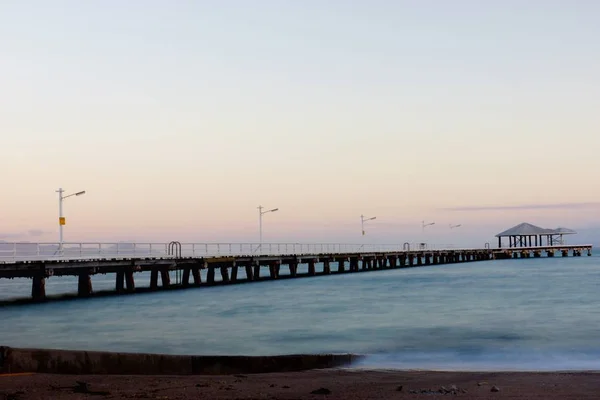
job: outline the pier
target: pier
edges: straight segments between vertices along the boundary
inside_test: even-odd
[[[280,243],[276,244],[211,244],[183,243],[174,241],[169,243],[66,243],[61,246],[53,243],[0,243],[0,279],[26,278],[31,279],[31,301],[47,301],[45,287],[46,279],[59,276],[78,276],[77,297],[88,297],[94,294],[92,276],[99,274],[115,274],[114,294],[127,294],[151,291],[233,284],[372,271],[517,258],[568,256],[592,255],[592,245],[571,245],[518,247],[491,249],[489,245],[479,249],[429,249],[426,244],[381,245]],[[136,288],[136,273],[149,272],[149,287]],[[298,269],[302,264],[304,273]]]

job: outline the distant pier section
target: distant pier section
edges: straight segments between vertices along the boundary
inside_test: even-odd
[[[570,250],[573,256],[581,256],[582,252],[587,252],[588,257],[592,255],[592,245],[566,245],[564,235],[575,235],[577,232],[571,229],[561,227],[554,229],[542,228],[529,223],[524,222],[496,235],[498,242],[498,248],[495,252],[494,259],[541,257],[544,252],[547,257],[553,257],[558,254],[564,257],[568,256]],[[503,243],[503,239],[508,240],[508,247]]]
[[[488,243],[480,249],[430,248],[425,243],[380,245],[276,243],[272,244],[208,243],[182,243],[175,241],[168,243],[65,243],[61,246],[55,243],[0,243],[0,279],[31,278],[31,301],[47,301],[45,286],[47,278],[62,276],[77,276],[77,297],[93,296],[92,276],[99,274],[114,274],[114,294],[126,294],[160,290],[209,286],[362,272],[501,259],[565,256],[592,255],[592,245],[567,245],[562,239],[562,235],[571,233],[547,230],[524,223],[497,235],[499,247],[492,249]],[[143,276],[150,280],[137,287],[136,283]],[[502,238],[508,238],[509,246],[503,247]],[[144,271],[148,274],[135,277]]]

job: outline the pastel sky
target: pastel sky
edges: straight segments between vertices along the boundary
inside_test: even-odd
[[[0,240],[57,241],[57,188],[88,191],[85,196],[65,199],[65,241],[258,241],[258,205],[281,210],[264,216],[265,242],[385,242],[426,241],[479,246],[503,230],[524,221],[547,227],[565,226],[585,231],[591,240],[597,232],[599,207],[600,2],[544,0],[515,1],[350,0],[96,1],[3,0],[0,4],[0,165],[3,175],[0,218]],[[360,214],[378,217],[367,224],[367,236],[360,236]],[[437,223],[421,232],[421,220]],[[451,231],[448,224],[463,224]]]

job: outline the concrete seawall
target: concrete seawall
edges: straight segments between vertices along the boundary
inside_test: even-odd
[[[347,354],[287,355],[275,356],[195,356],[131,353],[43,349],[33,349],[0,347],[0,373],[21,373],[25,372],[67,374],[149,375],[211,375],[248,374],[278,372],[287,372],[348,366],[362,357],[357,355]]]

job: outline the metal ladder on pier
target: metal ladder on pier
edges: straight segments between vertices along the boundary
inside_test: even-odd
[[[168,245],[167,251],[167,255],[169,256],[173,256],[176,258],[181,258],[181,243],[178,241],[171,241]],[[180,285],[181,285],[182,281],[182,271],[178,266],[175,270],[175,284]]]

